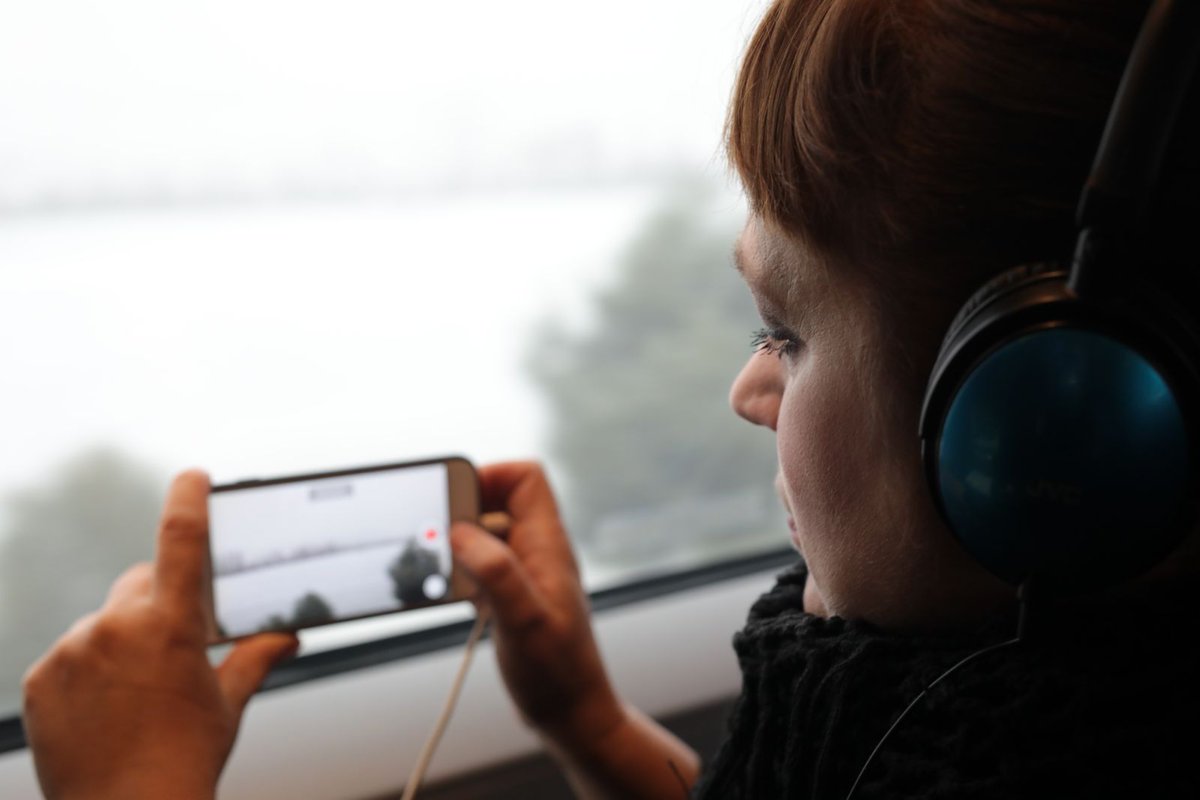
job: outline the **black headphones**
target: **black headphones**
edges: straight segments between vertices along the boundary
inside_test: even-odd
[[[1148,13],[1122,77],[1077,213],[1078,240],[1071,262],[1021,265],[989,281],[960,309],[943,342],[926,391],[919,429],[925,473],[941,514],[963,547],[992,573],[1015,585],[1032,580],[1056,593],[1101,588],[1142,573],[1172,552],[1195,523],[1200,463],[1200,337],[1192,319],[1143,279],[1150,266],[1138,245],[1181,106],[1194,81],[1200,47],[1200,1],[1156,0]]]
[[[1200,491],[1200,334],[1190,317],[1148,282],[1144,235],[1151,202],[1182,103],[1191,89],[1200,59],[1200,1],[1155,0],[1133,47],[1077,210],[1077,245],[1069,267],[1055,262],[1021,265],[990,280],[965,303],[949,326],[927,387],[919,428],[926,477],[943,518],[965,549],[992,574],[1020,587],[1021,613],[1016,638],[978,649],[948,668],[909,703],[875,745],[849,789],[850,800],[885,742],[933,687],[972,661],[1021,643],[1028,632],[1029,588],[1063,594],[1101,588],[1142,573],[1172,552],[1195,524]]]

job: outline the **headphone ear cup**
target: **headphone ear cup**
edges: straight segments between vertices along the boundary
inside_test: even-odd
[[[1066,272],[1047,265],[1010,270],[981,288],[955,319],[935,367],[922,416],[923,453],[927,477],[941,513],[957,539],[978,562],[1004,580],[1018,584],[1033,575],[1054,591],[1079,591],[1109,585],[1142,572],[1171,552],[1186,532],[1192,515],[1193,457],[1183,401],[1167,378],[1179,371],[1164,368],[1162,345],[1155,349],[1130,318],[1117,326],[1078,301],[1066,286]]]
[[[1040,283],[1049,284],[1052,291],[1065,298],[1068,269],[1057,262],[1035,262],[1014,267],[993,277],[970,296],[954,317],[944,337],[930,374],[922,409],[919,430],[922,441],[927,443],[934,429],[944,417],[945,408],[952,388],[962,371],[961,359],[963,346],[972,336],[980,324],[986,326],[989,318],[1009,313],[1015,304],[1008,299],[1016,294],[1019,306],[1021,292],[1028,287]]]
[[[1030,280],[1053,277],[1057,273],[1061,273],[1064,280],[1067,273],[1066,268],[1058,262],[1035,262],[1018,266],[1005,271],[993,277],[970,296],[953,319],[943,340],[939,362],[967,324],[972,321],[978,312],[1000,297],[1023,286]]]

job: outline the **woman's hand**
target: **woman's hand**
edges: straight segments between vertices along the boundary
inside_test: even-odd
[[[624,721],[624,711],[608,680],[592,632],[587,598],[580,581],[579,572],[550,487],[539,464],[520,462],[486,466],[479,470],[484,512],[504,511],[512,518],[506,542],[474,525],[458,522],[452,531],[451,542],[457,562],[481,589],[480,603],[490,609],[494,617],[493,638],[502,675],[510,693],[527,722],[546,737],[567,747],[586,747],[606,736]]]
[[[104,607],[78,621],[25,676],[24,724],[43,791],[50,800],[125,798],[213,798],[220,773],[231,750],[245,706],[272,666],[294,654],[299,642],[290,634],[263,634],[240,642],[215,670],[207,659],[210,583],[208,564],[207,476],[197,471],[179,475],[170,488],[158,534],[156,562],[132,567],[114,583]]]
[[[459,523],[452,531],[451,540],[457,562],[481,588],[480,604],[490,608],[494,617],[493,639],[500,668],[509,691],[524,717],[544,738],[580,798],[660,799],[686,796],[700,766],[696,753],[651,719],[619,701],[606,675],[593,634],[586,595],[550,488],[540,467],[532,463],[507,463],[480,469],[483,511],[504,511],[512,518],[506,543],[473,525]]]

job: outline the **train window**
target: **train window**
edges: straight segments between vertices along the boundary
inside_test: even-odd
[[[170,473],[197,464],[221,481],[462,452],[479,462],[529,456],[546,461],[593,589],[781,546],[772,443],[726,408],[726,387],[748,353],[754,311],[728,260],[744,210],[721,158],[721,123],[739,53],[763,2],[617,0],[598,6],[531,0],[442,3],[127,0],[101,4],[5,4],[0,22],[0,396],[0,717],[16,713],[21,673],[77,616],[100,604],[110,581],[129,563],[149,557],[157,511]],[[321,629],[304,638],[307,653],[462,618],[467,610],[448,608]]]

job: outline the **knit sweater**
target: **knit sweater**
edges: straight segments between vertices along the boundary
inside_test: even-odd
[[[932,689],[888,739],[853,796],[858,800],[870,798],[1200,798],[1200,669],[1200,583],[1180,582],[1132,597],[1087,600],[1042,610],[1039,637],[977,658]],[[998,619],[971,633],[951,636],[922,636],[887,633],[866,623],[812,616],[801,609],[806,570],[800,565],[781,574],[775,587],[753,604],[747,625],[733,640],[743,675],[743,689],[729,722],[729,736],[694,788],[693,797],[718,800],[786,798],[843,799],[874,746],[907,704],[929,683],[966,654],[1014,636],[1015,616]]]

